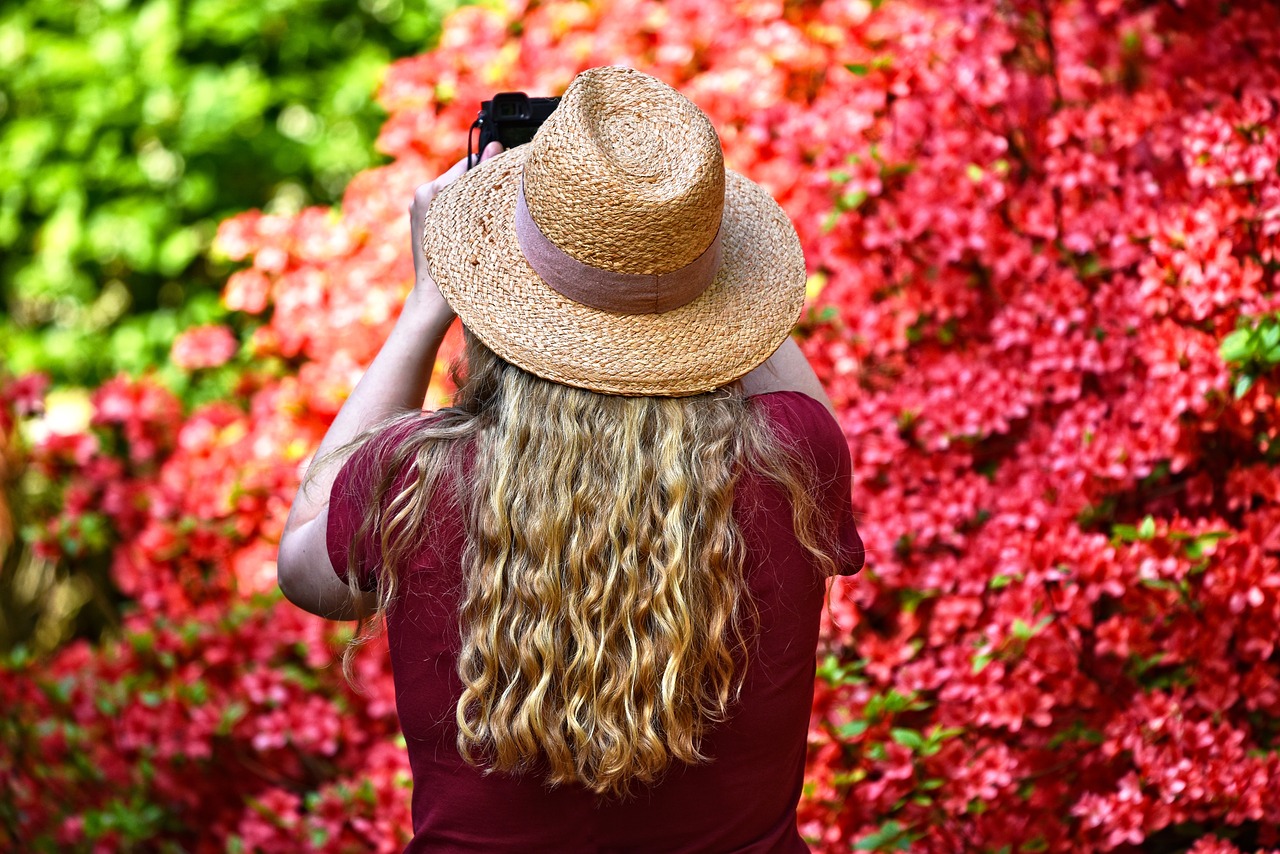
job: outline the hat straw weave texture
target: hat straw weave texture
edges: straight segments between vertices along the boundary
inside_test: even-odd
[[[546,379],[607,394],[679,396],[709,391],[741,377],[768,358],[785,339],[803,307],[806,272],[797,234],[782,209],[763,189],[724,166],[720,143],[709,120],[691,101],[661,81],[628,68],[605,67],[579,73],[532,141],[484,161],[437,195],[428,209],[423,243],[432,276],[462,321],[500,357]],[[538,237],[540,245],[566,263],[548,266],[517,233]],[[575,281],[560,280],[566,270],[579,271]],[[663,310],[619,308],[634,305],[656,306]]]

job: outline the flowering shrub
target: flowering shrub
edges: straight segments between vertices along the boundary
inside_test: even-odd
[[[226,306],[258,320],[232,400],[186,405],[150,377],[115,379],[96,392],[94,424],[84,434],[47,437],[29,449],[29,466],[57,489],[56,511],[35,522],[34,546],[47,558],[74,563],[101,554],[127,604],[118,640],[68,646],[47,662],[14,662],[2,683],[1,832],[33,849],[94,845],[103,850],[168,838],[195,850],[395,849],[407,833],[407,777],[384,656],[361,656],[367,695],[348,690],[333,664],[341,633],[284,605],[273,591],[273,552],[301,469],[340,404],[387,334],[412,280],[404,212],[412,188],[458,157],[478,101],[496,91],[558,92],[585,66],[627,62],[666,79],[707,110],[721,134],[728,164],[768,187],[793,217],[807,253],[814,299],[800,326],[805,349],[828,386],[852,449],[868,570],[834,587],[820,658],[801,829],[817,850],[1233,852],[1280,846],[1280,444],[1277,440],[1280,346],[1280,8],[1267,3],[836,0],[809,3],[625,0],[555,0],[454,13],[435,52],[393,64],[381,90],[389,116],[378,143],[393,161],[352,181],[338,217],[310,209],[293,218],[247,213],[221,225],[221,251],[248,264],[226,283]],[[230,359],[223,330],[188,332],[174,358],[194,371]],[[7,435],[41,389],[21,379],[5,391]]]
[[[189,329],[180,334],[174,341],[171,352],[171,361],[184,370],[215,367],[224,364],[234,356],[238,348],[237,342],[231,330],[222,325],[206,325]]]

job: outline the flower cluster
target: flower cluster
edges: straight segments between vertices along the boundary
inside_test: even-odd
[[[217,367],[229,361],[236,353],[238,346],[233,334],[227,327],[219,325],[207,325],[186,330],[176,338],[172,347],[171,356],[173,363],[186,370]]]
[[[436,50],[391,66],[379,96],[389,115],[378,144],[392,162],[355,178],[340,214],[240,215],[219,228],[220,251],[247,265],[228,280],[224,301],[254,325],[246,343],[258,362],[287,365],[280,374],[245,366],[244,401],[185,407],[151,378],[113,380],[95,393],[88,432],[47,436],[30,449],[29,466],[63,491],[40,525],[40,554],[69,563],[100,555],[127,604],[118,638],[13,667],[0,683],[5,715],[0,780],[17,805],[0,831],[39,846],[151,844],[169,838],[195,849],[289,850],[395,846],[407,829],[407,778],[384,656],[360,657],[367,695],[350,691],[332,666],[339,636],[274,596],[274,550],[301,466],[391,326],[412,279],[404,210],[413,188],[458,158],[478,102],[501,90],[558,93],[583,67],[628,63],[676,85],[707,111],[721,135],[727,164],[770,189],[795,221],[817,293],[799,325],[803,346],[829,390],[851,449],[868,570],[834,587],[820,657],[801,830],[817,850],[1223,852],[1280,848],[1280,374],[1280,8],[1268,3],[915,0],[720,0],[515,0],[454,12]],[[190,330],[175,346],[174,359],[190,370],[224,364],[237,345],[227,329]],[[24,378],[0,393],[0,431],[39,409],[40,382]],[[1237,329],[1252,330],[1249,356],[1222,345]]]

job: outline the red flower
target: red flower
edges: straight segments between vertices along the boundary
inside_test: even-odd
[[[186,330],[175,339],[171,352],[171,358],[176,365],[187,370],[216,367],[226,363],[235,355],[238,345],[234,336],[227,327],[219,325],[207,325]]]

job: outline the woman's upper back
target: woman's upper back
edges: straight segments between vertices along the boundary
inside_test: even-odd
[[[802,784],[819,619],[825,584],[813,560],[794,535],[790,505],[783,490],[765,479],[747,472],[737,486],[733,506],[747,552],[744,572],[759,615],[759,643],[753,650],[740,700],[728,722],[711,728],[700,747],[714,761],[696,766],[673,765],[660,784],[640,789],[630,801],[603,801],[580,786],[567,785],[548,791],[537,768],[520,777],[481,774],[458,755],[455,708],[462,689],[457,670],[465,518],[457,502],[435,501],[430,537],[401,576],[400,598],[388,614],[388,632],[400,719],[413,769],[414,851],[805,851],[795,828],[795,808]],[[836,521],[835,555],[841,574],[850,574],[862,566],[863,554],[850,507],[849,452],[837,425],[821,404],[798,392],[779,392],[750,398],[752,405],[765,408],[782,439],[807,458],[820,476],[818,508]],[[330,501],[328,542],[332,563],[343,575],[371,481],[370,454],[363,448],[340,471]],[[375,566],[370,538],[357,545],[357,567]],[[390,432],[374,441],[395,442],[404,437]]]

